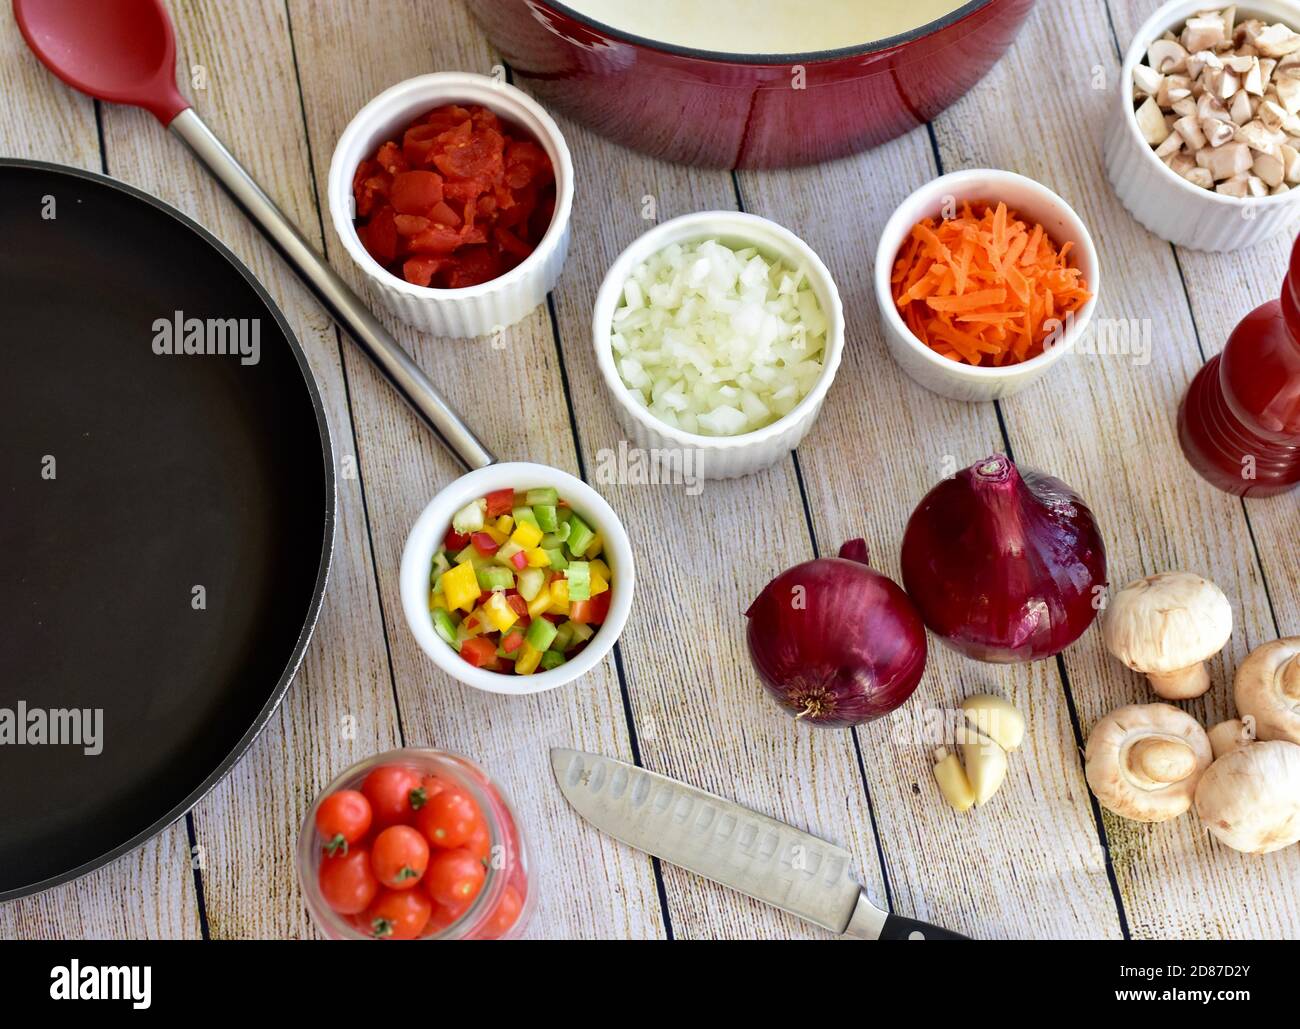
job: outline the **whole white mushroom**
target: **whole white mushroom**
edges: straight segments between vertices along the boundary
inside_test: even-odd
[[[1202,776],[1194,794],[1197,813],[1211,834],[1231,848],[1248,853],[1266,853],[1284,848],[1300,840],[1300,745],[1287,741],[1276,740],[1254,742],[1233,750],[1216,760]]]
[[[1102,637],[1111,653],[1133,670],[1146,674],[1155,692],[1164,699],[1179,700],[1197,697],[1209,690],[1210,678],[1203,662],[1223,649],[1232,633],[1232,609],[1225,595],[1215,584],[1199,576],[1183,572],[1155,574],[1128,584],[1108,604],[1102,616]]]
[[[1212,746],[1202,726],[1186,712],[1165,703],[1121,707],[1098,722],[1089,735],[1085,752],[1086,781],[1102,806],[1114,813],[1136,821],[1159,822],[1180,816],[1190,808],[1199,779],[1213,761]]]
[[[1255,649],[1237,669],[1234,682],[1235,703],[1241,715],[1254,717],[1255,735],[1261,740],[1286,740],[1300,745],[1300,637],[1288,637],[1267,643]]]

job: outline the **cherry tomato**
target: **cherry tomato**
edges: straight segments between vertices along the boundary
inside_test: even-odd
[[[370,804],[363,794],[354,790],[341,790],[324,798],[318,808],[315,821],[317,830],[325,841],[325,850],[332,856],[338,853],[347,854],[348,845],[356,842],[366,835],[371,825],[372,815]]]
[[[476,804],[468,794],[456,787],[448,787],[434,796],[416,815],[416,825],[432,845],[445,849],[452,849],[463,846],[470,840],[482,816]]]
[[[422,778],[419,786],[410,794],[410,802],[413,809],[418,810],[424,806],[432,796],[442,791],[448,785],[446,781],[434,775],[427,775]]]
[[[371,865],[375,876],[382,885],[393,890],[407,890],[416,885],[424,875],[429,862],[429,844],[419,832],[407,825],[396,825],[385,829],[377,835],[372,845],[371,856]]]
[[[380,828],[409,820],[413,810],[410,798],[411,792],[420,786],[420,777],[417,772],[407,767],[395,765],[387,765],[374,769],[364,780],[361,790],[371,805],[374,825]]]
[[[430,933],[440,933],[458,921],[467,909],[468,905],[457,908],[433,903],[432,913],[425,929]]]
[[[434,855],[429,864],[425,887],[431,899],[441,905],[452,907],[466,905],[476,898],[483,885],[486,873],[483,863],[470,850],[463,848],[441,851]]]
[[[371,854],[364,848],[358,847],[343,855],[322,858],[318,880],[321,892],[327,904],[336,912],[347,915],[361,913],[371,904],[379,888],[379,884],[371,868]]]
[[[482,930],[485,937],[491,939],[498,938],[508,932],[516,923],[522,910],[523,897],[514,885],[507,885]]]
[[[408,940],[418,938],[428,922],[432,911],[432,904],[422,890],[384,890],[366,912],[368,930],[372,936],[379,939]]]
[[[471,836],[464,846],[472,854],[481,862],[486,865],[491,853],[491,835],[485,820],[480,819]]]

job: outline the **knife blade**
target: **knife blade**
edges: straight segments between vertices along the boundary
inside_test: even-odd
[[[890,914],[874,904],[852,874],[852,858],[848,851],[799,829],[687,784],[615,759],[562,748],[551,749],[552,768],[564,798],[591,825],[627,844],[836,933],[869,939],[966,939],[947,930]]]

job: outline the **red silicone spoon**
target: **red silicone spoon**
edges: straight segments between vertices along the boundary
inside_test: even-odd
[[[99,99],[143,107],[180,138],[232,196],[403,397],[467,467],[472,469],[492,463],[494,458],[365,305],[308,242],[210,130],[176,88],[175,73],[175,38],[171,20],[159,0],[12,0],[18,25],[29,47],[52,72],[75,89]]]

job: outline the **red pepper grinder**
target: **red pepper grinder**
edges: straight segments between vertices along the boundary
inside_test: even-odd
[[[1232,332],[1222,353],[1210,359],[1192,381],[1178,412],[1178,431],[1184,454],[1198,473],[1224,492],[1260,498],[1286,492],[1300,482],[1300,239],[1296,240],[1279,299],[1268,301],[1245,316]]]

